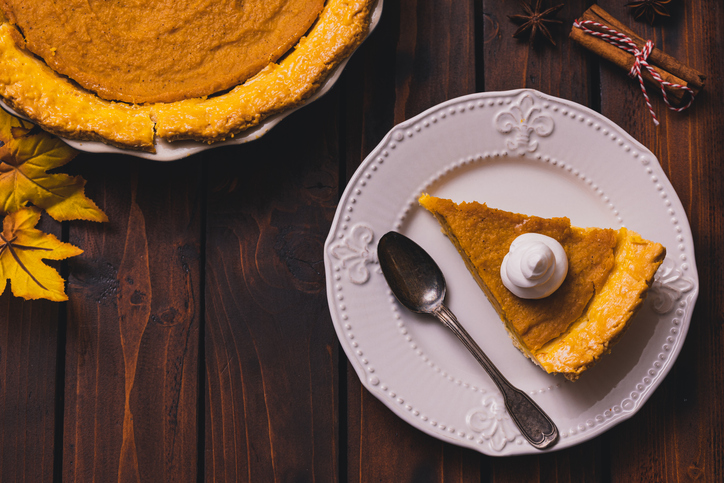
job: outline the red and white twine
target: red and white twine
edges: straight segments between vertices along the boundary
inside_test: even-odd
[[[677,112],[687,109],[692,103],[694,99],[694,92],[688,86],[664,81],[654,67],[646,61],[655,46],[651,40],[647,40],[641,51],[630,37],[607,26],[591,20],[581,21],[577,20],[573,22],[574,27],[579,28],[588,34],[598,37],[623,50],[634,55],[634,63],[628,75],[633,78],[638,78],[645,101],[656,125],[660,125],[658,119],[653,109],[645,87],[641,70],[642,66],[648,70],[651,75],[660,85],[664,100],[670,109]],[[677,108],[670,104],[665,87],[677,88],[687,91],[690,95],[689,101],[685,106]],[[588,27],[592,26],[604,31],[594,30]]]

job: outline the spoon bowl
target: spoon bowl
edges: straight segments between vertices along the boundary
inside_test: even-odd
[[[392,287],[395,295],[402,305],[413,312],[431,314],[442,305],[446,294],[446,283],[442,272],[430,255],[409,238],[391,230],[380,239],[378,246],[378,259],[387,283]]]

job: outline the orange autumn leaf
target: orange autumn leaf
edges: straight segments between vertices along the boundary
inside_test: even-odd
[[[44,132],[32,124],[17,118],[0,109],[0,213],[7,214],[20,210],[30,203],[44,210],[57,221],[62,221],[79,219],[93,221],[108,221],[107,216],[84,193],[85,180],[81,177],[58,173],[50,174],[46,171],[66,165],[75,156],[77,152],[57,138]]]
[[[64,289],[64,280],[55,269],[45,264],[42,260],[61,260],[81,254],[82,250],[70,244],[59,241],[56,237],[34,228],[40,218],[40,210],[30,207],[8,215],[3,219],[3,229],[0,233],[0,295],[4,292],[9,279],[13,295],[28,300],[43,298],[55,301],[63,301],[68,299]]]

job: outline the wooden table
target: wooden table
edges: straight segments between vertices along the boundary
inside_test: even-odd
[[[557,48],[540,43],[535,48],[511,37],[516,27],[506,16],[519,12],[517,2],[442,0],[386,0],[380,26],[353,57],[337,86],[322,99],[294,114],[257,142],[215,149],[172,163],[154,163],[129,156],[81,154],[64,169],[88,179],[86,193],[109,215],[109,223],[41,221],[42,228],[86,250],[58,267],[68,280],[69,303],[25,302],[6,293],[0,299],[0,481],[149,481],[385,481],[724,481],[724,295],[724,196],[723,157],[724,4],[720,1],[671,2],[672,16],[651,26],[634,21],[623,1],[599,2],[605,9],[670,54],[708,75],[708,84],[688,112],[670,113],[657,91],[649,91],[662,126],[654,127],[637,84],[615,67],[594,57],[566,38],[572,22],[590,3],[571,0],[557,16],[565,22],[556,32]],[[655,153],[683,203],[693,229],[701,290],[688,335],[674,368],[639,413],[599,437],[575,447],[543,455],[494,458],[438,441],[401,421],[362,387],[337,341],[328,310],[322,248],[341,193],[355,169],[392,126],[440,102],[468,93],[529,87],[591,107],[612,120]]]

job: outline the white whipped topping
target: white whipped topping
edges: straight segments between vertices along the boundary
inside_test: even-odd
[[[559,288],[566,276],[568,268],[568,261],[565,251],[558,241],[548,236],[532,233],[527,233],[516,238],[513,242],[501,265],[501,276],[504,284],[512,293],[521,298],[532,299],[539,299],[549,296]]]

